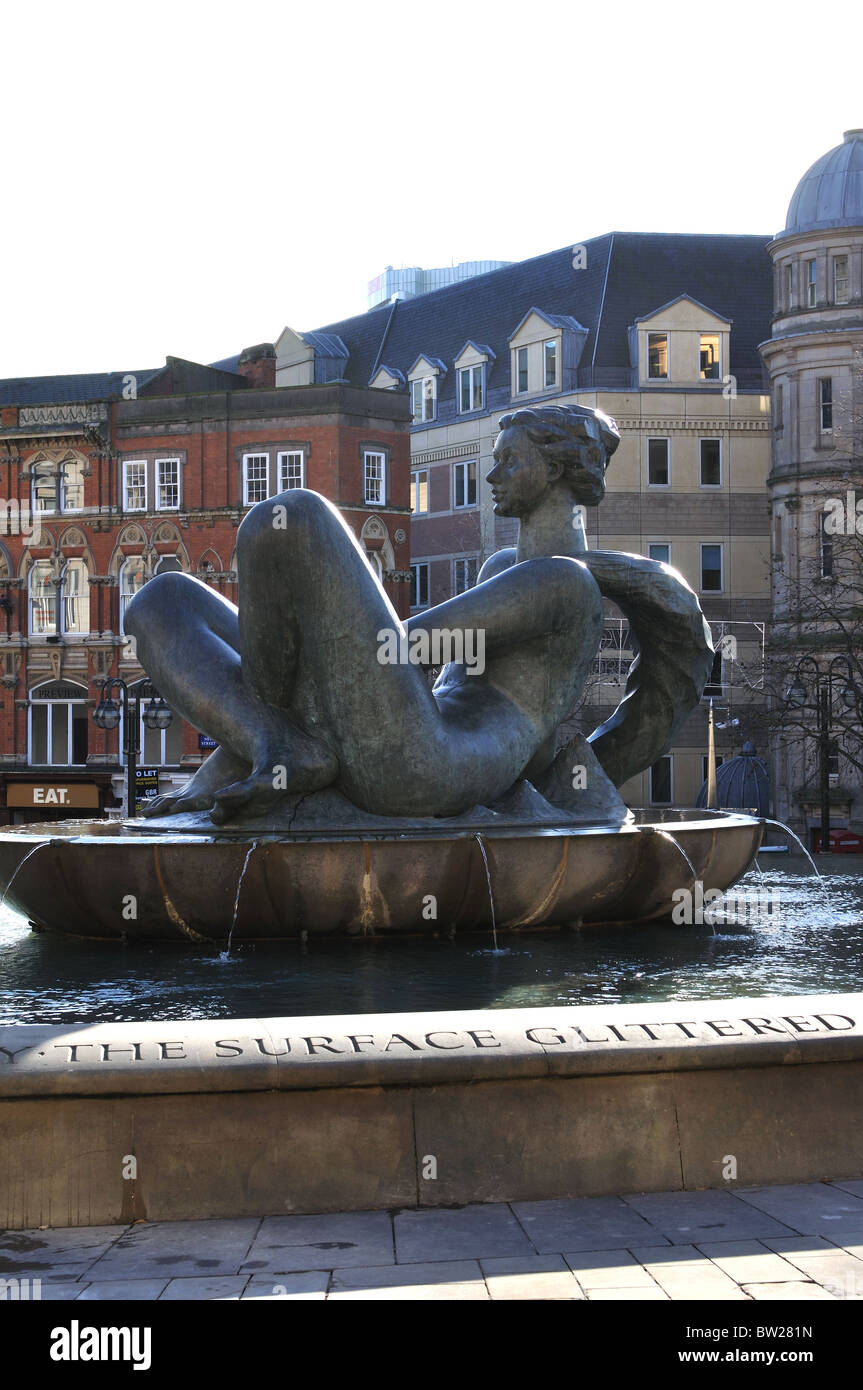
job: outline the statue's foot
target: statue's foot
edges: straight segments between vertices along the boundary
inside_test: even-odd
[[[213,803],[214,798],[212,790],[208,792],[202,791],[196,794],[190,795],[186,793],[166,794],[150,799],[141,813],[145,818],[162,817],[208,809]]]
[[[257,763],[250,776],[232,783],[218,791],[210,815],[215,824],[222,824],[237,819],[264,815],[287,795],[301,795],[327,787],[338,777],[339,761],[323,743],[296,730],[292,736],[289,762],[284,754],[273,756],[271,750]]]
[[[200,766],[187,784],[175,793],[168,793],[150,800],[142,813],[147,818],[156,816],[161,817],[206,810],[213,805],[217,791],[233,780],[241,777],[249,769],[249,762],[236,757],[222,745],[213,751]]]

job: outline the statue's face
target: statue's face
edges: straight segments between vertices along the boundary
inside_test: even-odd
[[[493,453],[495,464],[487,476],[487,481],[491,487],[495,513],[504,516],[525,516],[536,507],[552,483],[548,465],[537,446],[532,443],[523,427],[514,425],[502,431],[497,438]]]

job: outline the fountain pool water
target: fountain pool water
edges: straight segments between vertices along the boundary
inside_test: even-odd
[[[228,969],[217,948],[191,943],[99,942],[30,931],[24,919],[7,907],[0,912],[0,1021],[49,1023],[282,1016],[649,1002],[708,998],[850,992],[863,989],[863,882],[855,859],[837,859],[820,865],[830,884],[829,906],[803,859],[791,857],[780,866],[766,864],[740,882],[755,903],[765,891],[779,896],[773,911],[753,921],[677,926],[667,921],[579,931],[544,930],[510,934],[507,952],[490,952],[487,932],[419,939],[343,938],[235,945]]]

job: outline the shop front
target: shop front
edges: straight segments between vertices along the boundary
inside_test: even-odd
[[[1,791],[5,791],[5,809],[0,805],[0,814],[5,824],[17,825],[73,819],[104,818],[107,808],[113,806],[116,800],[110,772],[95,775],[91,773],[53,777],[42,777],[30,771],[17,776],[8,774],[3,777]]]

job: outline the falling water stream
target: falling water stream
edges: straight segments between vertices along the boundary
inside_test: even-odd
[[[2,908],[11,889],[17,877],[31,857],[40,851],[48,847],[51,842],[46,840],[38,844],[28,852],[17,866],[12,874],[8,883],[0,899],[0,908]]]
[[[818,869],[812,856],[795,832],[782,823],[771,819],[764,819],[763,823],[780,829],[793,838],[808,860],[817,878],[824,884],[824,880]]]
[[[246,854],[238,881],[237,890],[233,910],[232,920],[225,951],[221,952],[219,959],[225,961],[231,959],[231,951],[232,939],[237,920],[242,886],[249,862],[252,854],[257,847],[259,842],[253,841]]]
[[[669,840],[678,851],[685,861],[692,875],[693,883],[698,879],[697,872],[692,862],[686,852],[677,840],[668,831],[657,829],[656,833],[663,838]]]
[[[494,953],[499,953],[499,948],[496,927],[496,923],[492,885],[490,870],[485,847],[480,833],[476,832],[474,837],[479,845],[485,869],[488,887],[489,898],[491,911],[494,948]]]

